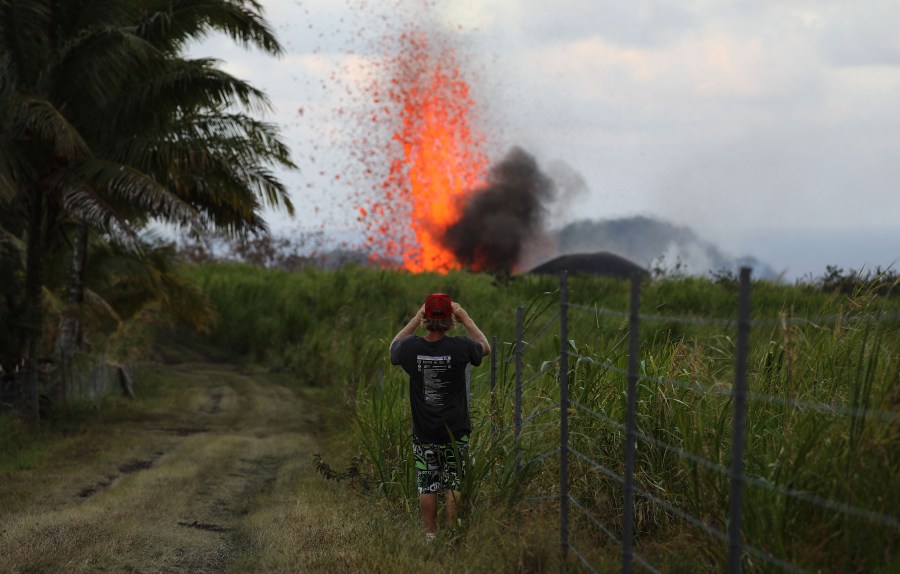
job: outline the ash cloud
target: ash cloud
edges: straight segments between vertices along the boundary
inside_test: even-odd
[[[511,150],[504,159],[491,168],[486,186],[469,195],[463,208],[461,218],[447,230],[443,239],[444,245],[455,254],[456,258],[467,267],[474,270],[496,272],[512,272],[519,262],[526,246],[540,239],[545,233],[545,219],[548,213],[548,207],[557,197],[557,188],[553,180],[539,170],[536,159],[517,146]]]
[[[777,279],[778,275],[771,267],[752,257],[731,257],[687,227],[651,217],[636,216],[611,219],[573,220],[572,216],[578,212],[580,200],[589,195],[588,185],[575,170],[561,162],[552,163],[545,172],[540,169],[534,157],[517,146],[490,170],[487,185],[468,196],[460,220],[446,231],[443,242],[463,265],[472,270],[510,273],[529,270],[560,256],[604,252],[625,258],[646,269],[672,274],[701,275],[726,271],[735,272],[742,266],[752,266],[756,278]]]

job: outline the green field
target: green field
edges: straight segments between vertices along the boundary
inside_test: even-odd
[[[473,375],[473,441],[477,449],[462,533],[490,525],[513,532],[524,522],[543,525],[545,556],[535,558],[537,565],[556,561],[550,550],[559,539],[557,519],[559,419],[558,406],[558,281],[552,277],[521,276],[506,280],[462,273],[438,275],[355,268],[332,272],[313,270],[289,273],[233,264],[192,267],[187,272],[211,298],[221,314],[211,342],[234,355],[291,374],[297,385],[323,388],[334,394],[330,431],[341,446],[322,460],[335,471],[354,464],[360,473],[354,483],[395,510],[415,512],[415,491],[408,443],[410,426],[403,373],[389,364],[387,345],[429,292],[444,291],[463,305],[489,338],[498,337],[496,404],[492,411],[488,362]],[[764,557],[792,563],[799,569],[828,572],[888,572],[899,567],[900,420],[894,414],[900,401],[900,300],[862,287],[849,294],[760,282],[753,284],[750,348],[746,471],[752,478],[745,490],[743,517],[745,543],[758,553],[745,559],[748,571],[778,571]],[[648,281],[643,285],[638,420],[637,482],[643,489],[713,528],[727,532],[728,476],[720,470],[730,466],[731,404],[728,394],[733,378],[737,284],[730,279],[676,278]],[[597,525],[621,537],[622,486],[596,469],[596,462],[621,476],[623,466],[624,378],[627,356],[627,319],[602,310],[627,311],[628,283],[575,276],[570,279],[569,353],[570,394],[581,408],[570,408],[570,446],[583,456],[571,456],[570,494],[588,513],[572,508],[571,544],[599,570],[617,569],[618,547]],[[661,571],[722,571],[727,546],[643,496],[636,497],[636,552]],[[516,307],[525,307],[524,416],[533,415],[517,445],[512,431],[515,319]],[[837,405],[835,413],[818,405]]]

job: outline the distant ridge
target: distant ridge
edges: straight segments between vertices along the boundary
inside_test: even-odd
[[[533,274],[557,274],[564,269],[573,274],[578,273],[596,275],[624,279],[628,279],[632,274],[649,275],[648,270],[625,258],[608,252],[597,252],[593,253],[580,253],[564,255],[541,264],[527,272]]]

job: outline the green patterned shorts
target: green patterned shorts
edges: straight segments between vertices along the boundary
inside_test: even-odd
[[[413,434],[413,447],[416,470],[417,487],[419,494],[436,493],[443,489],[460,490],[461,482],[465,475],[468,452],[468,435],[461,437],[453,443],[442,444],[422,442]]]

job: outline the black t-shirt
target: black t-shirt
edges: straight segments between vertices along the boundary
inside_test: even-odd
[[[410,400],[414,433],[423,442],[448,443],[451,439],[447,431],[451,432],[454,438],[459,438],[471,432],[471,423],[469,413],[469,364],[476,366],[482,363],[483,351],[481,344],[465,336],[445,336],[436,342],[430,342],[419,336],[409,336],[391,345],[391,363],[402,366],[410,378]]]

